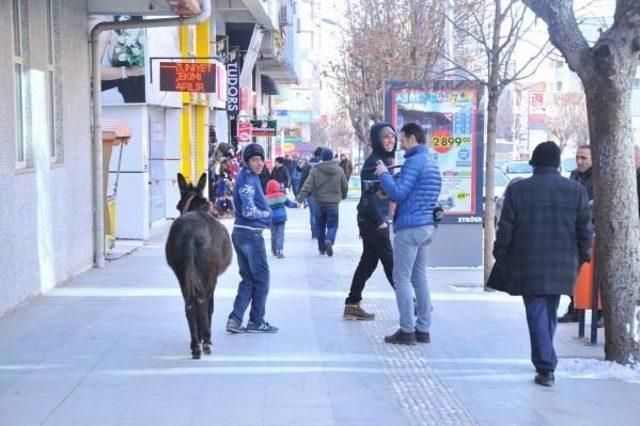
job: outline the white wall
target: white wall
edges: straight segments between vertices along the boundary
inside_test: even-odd
[[[51,166],[48,156],[49,142],[46,122],[44,72],[47,64],[46,37],[46,14],[44,2],[29,1],[30,64],[32,108],[30,123],[33,131],[33,166],[25,170],[16,169],[15,137],[16,131],[11,33],[12,21],[9,2],[3,2],[0,25],[7,40],[0,44],[0,57],[5,58],[0,64],[0,134],[0,270],[0,315],[29,296],[48,290],[58,283],[92,266],[93,259],[92,238],[92,197],[89,60],[86,9],[86,0],[66,0],[61,3],[61,68],[65,76],[61,89],[63,162]]]

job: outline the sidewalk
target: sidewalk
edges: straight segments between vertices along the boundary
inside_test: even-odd
[[[572,358],[602,358],[602,347],[588,347],[576,339],[577,325],[559,325],[556,346],[562,359],[555,388],[545,389],[533,384],[525,316],[521,300],[499,293],[484,293],[479,286],[483,277],[480,270],[429,270],[434,309],[431,345],[400,347],[382,343],[382,337],[398,328],[394,295],[380,269],[365,290],[363,306],[378,315],[374,322],[353,322],[341,320],[343,304],[361,250],[355,223],[355,201],[342,203],[341,226],[333,258],[319,256],[307,228],[307,210],[289,210],[284,259],[270,258],[271,288],[266,319],[281,329],[276,335],[228,334],[223,330],[239,278],[235,262],[221,278],[216,291],[213,330],[214,355],[196,361],[190,359],[188,329],[178,285],[164,258],[165,232],[158,235],[130,255],[108,264],[106,269],[89,271],[50,293],[36,298],[0,320],[0,425],[254,425],[369,426],[471,424],[633,425],[640,419],[640,385],[621,381],[572,378]]]

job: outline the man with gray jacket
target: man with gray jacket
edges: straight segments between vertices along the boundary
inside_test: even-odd
[[[312,168],[298,196],[300,201],[312,193],[316,205],[316,225],[318,248],[321,255],[326,254],[331,257],[339,223],[339,203],[346,198],[348,189],[346,177],[341,167],[333,161],[333,153],[331,149],[325,148],[322,152],[322,163]]]
[[[429,343],[431,319],[430,296],[427,284],[427,249],[435,235],[435,223],[433,214],[441,189],[441,178],[438,165],[426,146],[426,136],[424,131],[417,123],[407,123],[402,127],[399,138],[405,153],[405,161],[396,179],[390,174],[382,161],[378,160],[377,171],[382,187],[388,195],[391,201],[396,202],[396,209],[393,220],[394,231],[393,276],[397,303],[400,315],[400,330],[384,339],[386,343],[401,344]],[[415,293],[417,322],[414,317],[413,291]]]

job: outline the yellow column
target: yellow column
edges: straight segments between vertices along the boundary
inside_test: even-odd
[[[181,125],[180,158],[181,158],[180,167],[180,171],[187,181],[191,180],[193,175],[191,168],[191,120],[190,97],[189,93],[182,93],[182,99],[183,103]],[[185,57],[189,57],[189,26],[181,26],[179,30],[180,32],[180,42],[181,56]]]
[[[205,101],[196,106],[197,124],[197,159],[196,164],[197,170],[194,180],[207,170],[208,130],[208,115],[209,111],[208,104],[208,96],[199,96]],[[208,20],[200,24],[196,25],[196,56],[201,58],[210,56],[210,24]],[[210,60],[202,59],[197,62],[208,63]]]

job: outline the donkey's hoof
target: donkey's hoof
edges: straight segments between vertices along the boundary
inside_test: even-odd
[[[205,355],[211,355],[212,353],[212,345],[210,344],[205,344],[207,343],[203,344],[203,351]]]
[[[201,357],[201,352],[199,351],[192,351],[192,359],[200,359]]]

